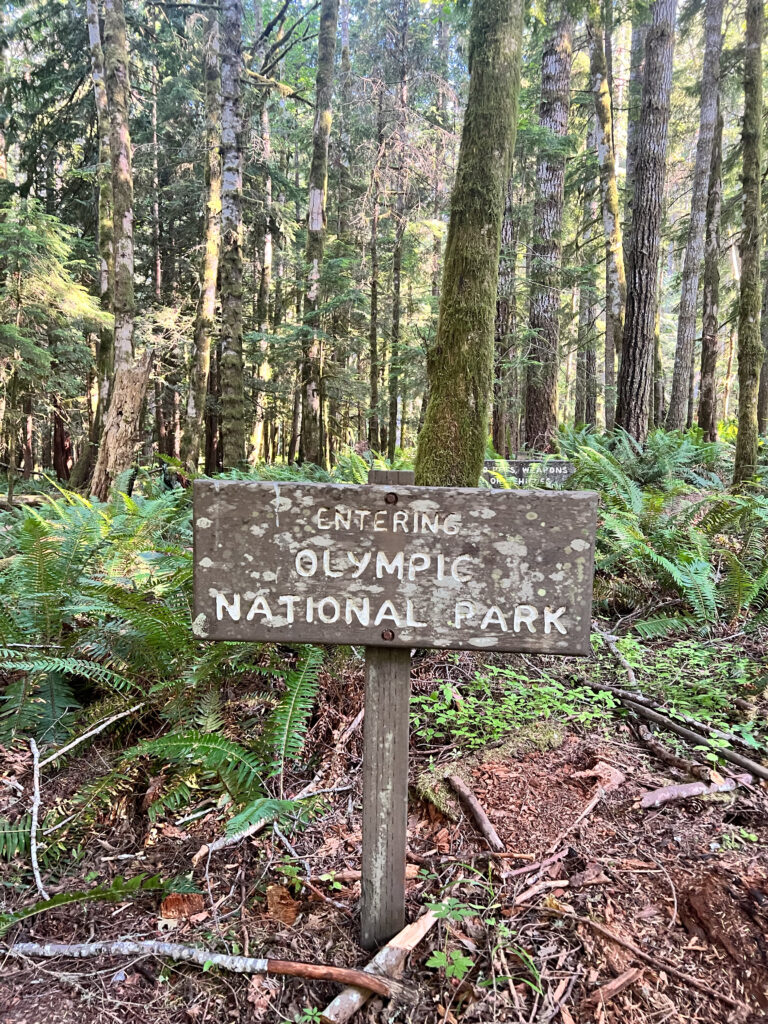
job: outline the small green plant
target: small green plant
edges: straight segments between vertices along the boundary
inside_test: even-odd
[[[468,972],[474,965],[474,961],[469,957],[454,949],[447,953],[441,950],[435,950],[426,961],[426,966],[443,970],[446,978],[453,978],[460,980],[464,978]]]

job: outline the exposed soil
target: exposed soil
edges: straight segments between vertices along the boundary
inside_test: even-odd
[[[683,779],[640,747],[619,721],[607,733],[584,736],[567,725],[557,746],[550,730],[541,750],[531,740],[445,760],[445,773],[458,772],[469,782],[512,857],[488,863],[483,839],[446,790],[433,802],[413,795],[409,815],[408,919],[430,904],[453,897],[462,908],[456,919],[442,920],[412,956],[404,976],[419,996],[418,1004],[392,1007],[376,997],[353,1020],[361,1022],[561,1022],[749,1021],[768,1016],[768,808],[763,787],[642,811],[636,800],[650,789]],[[265,832],[212,857],[207,883],[203,856],[192,876],[202,896],[161,907],[159,895],[148,893],[121,903],[74,904],[17,924],[4,941],[75,941],[122,936],[162,938],[257,956],[361,966],[371,958],[358,946],[359,883],[342,874],[360,868],[360,729],[332,758],[333,731],[353,718],[361,697],[358,677],[329,685],[339,703],[325,703],[310,735],[314,757],[304,776],[289,780],[294,793],[326,762],[325,786],[340,790],[327,796],[324,812],[291,839],[298,862],[275,834]],[[339,990],[329,983],[223,974],[151,959],[60,959],[41,962],[5,960],[0,973],[0,1024],[92,1024],[115,1020],[121,1024],[292,1021],[308,1008],[324,1008]],[[192,855],[221,832],[216,811],[187,824],[167,819],[150,826],[137,793],[93,836],[80,863],[50,887],[52,892],[82,888],[88,870],[108,877],[158,871],[165,877],[192,872]],[[473,962],[462,981],[424,963],[434,950],[457,951]],[[72,763],[56,783],[62,790],[96,765],[97,751]],[[578,918],[592,920],[653,959],[649,963]],[[553,865],[521,874],[552,851],[563,854]],[[426,754],[413,750],[413,781],[426,768]],[[8,904],[30,903],[28,890],[10,896]],[[670,967],[720,994],[705,994]],[[10,889],[14,872],[6,867],[0,880]],[[301,884],[309,868],[313,889]],[[295,865],[298,881],[283,869]]]

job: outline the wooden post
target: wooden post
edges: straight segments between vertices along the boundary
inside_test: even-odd
[[[410,653],[409,649],[367,646],[366,655],[363,778],[362,885],[361,928],[362,946],[370,949],[385,943],[404,927],[405,919],[405,889],[410,683]],[[414,484],[414,474],[409,471],[371,470],[367,481],[372,484]]]

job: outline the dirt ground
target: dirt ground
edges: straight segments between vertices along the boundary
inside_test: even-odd
[[[449,911],[411,956],[403,977],[418,1001],[393,1005],[375,997],[352,1019],[362,1024],[523,1022],[545,1024],[760,1020],[768,1016],[768,802],[761,786],[644,810],[637,805],[643,793],[684,779],[641,747],[624,722],[618,719],[605,730],[585,735],[569,724],[547,729],[544,743],[533,734],[462,757],[413,749],[406,912],[412,921],[431,903]],[[220,832],[214,811],[187,824],[168,818],[152,825],[132,807],[122,808],[92,841],[72,876],[52,886],[52,893],[79,887],[88,869],[129,876],[141,871],[191,875],[200,893],[177,896],[161,906],[159,895],[147,893],[119,903],[82,903],[50,911],[15,926],[2,941],[85,941],[96,938],[162,938],[252,955],[360,967],[371,958],[358,944],[359,882],[349,875],[359,869],[361,728],[334,752],[333,740],[359,709],[359,679],[338,702],[338,720],[317,721],[310,740],[324,749],[325,785],[333,789],[320,815],[286,842],[268,830],[228,849],[192,867],[195,853]],[[31,961],[4,959],[0,948],[0,1024],[149,1024],[317,1021],[339,986],[294,978],[248,977],[198,969],[153,958]],[[433,799],[424,798],[423,772],[434,779],[455,771],[469,783],[505,845],[505,858],[488,859],[486,842],[442,783],[436,783]],[[425,963],[436,950],[470,963],[461,979]],[[71,774],[93,771],[95,752],[68,767]],[[297,773],[290,786],[295,793],[307,779]],[[10,891],[12,874],[6,867],[0,880]]]

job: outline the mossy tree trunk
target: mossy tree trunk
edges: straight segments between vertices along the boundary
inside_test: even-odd
[[[323,466],[326,461],[322,399],[322,345],[319,328],[320,280],[326,237],[326,216],[328,153],[332,114],[333,75],[338,14],[338,0],[322,0],[321,8],[316,79],[316,97],[310,170],[305,261],[306,284],[304,300],[303,396],[301,438],[303,459]]]
[[[763,288],[761,319],[761,332],[763,347],[763,362],[761,367],[758,394],[758,433],[763,436],[768,430],[768,260],[764,261],[763,276],[764,283]]]
[[[505,205],[502,226],[496,307],[494,343],[495,358],[494,375],[494,399],[492,421],[492,440],[494,449],[503,458],[508,458],[510,453],[510,426],[511,376],[515,353],[514,340],[517,308],[515,290],[515,275],[517,252],[518,217],[515,208],[513,180],[510,176],[505,192]]]
[[[473,0],[470,30],[470,83],[447,237],[436,340],[428,355],[429,399],[416,455],[416,482],[422,485],[477,486],[482,467],[488,430],[492,387],[494,328],[502,218],[516,130],[520,72],[523,0]]]
[[[761,335],[761,292],[760,267],[762,243],[761,188],[763,93],[762,78],[762,43],[765,21],[764,0],[746,0],[746,31],[744,65],[744,113],[742,137],[743,220],[740,244],[741,274],[738,328],[738,378],[739,382],[738,427],[735,456],[734,485],[743,483],[755,474],[757,462],[758,432],[757,403],[760,371],[764,356]]]
[[[605,309],[606,333],[605,345],[606,375],[604,394],[606,429],[611,429],[614,421],[615,397],[614,350],[619,358],[623,334],[626,302],[626,281],[616,168],[612,106],[602,20],[603,5],[594,4],[587,25],[590,56],[590,82],[595,106],[600,193],[606,263],[605,281],[606,285]]]
[[[241,78],[243,71],[242,48],[242,0],[222,0],[222,46],[221,53],[222,121],[221,249],[220,254],[221,336],[221,353],[220,366],[222,459],[225,470],[242,465],[245,459],[245,439],[246,433],[243,352],[243,292],[242,145]]]
[[[592,165],[588,162],[584,188],[580,250],[579,303],[574,421],[576,425],[585,424],[592,427],[596,426],[596,338],[597,290],[596,267],[600,261],[595,259],[594,226],[597,216],[597,184],[591,169]],[[599,166],[601,137],[602,130],[595,117],[589,127],[587,137],[587,153],[590,158],[596,152]]]
[[[133,192],[132,149],[129,120],[130,85],[128,44],[123,0],[105,0],[105,58],[106,88],[110,120],[110,137],[114,254],[114,284],[112,302],[114,317],[114,376],[110,389],[109,402],[91,487],[92,493],[105,501],[116,478],[130,465],[140,438],[141,413],[151,362],[151,353],[134,366],[134,328],[135,308],[134,285]]]
[[[186,467],[191,471],[197,470],[204,425],[205,408],[209,382],[212,337],[214,332],[216,289],[221,239],[221,94],[219,13],[216,9],[207,12],[207,26],[204,61],[206,128],[206,184],[204,252],[200,292],[194,331],[194,352],[191,370],[181,457]]]
[[[531,338],[525,397],[525,429],[527,446],[534,450],[550,450],[557,427],[557,388],[559,353],[560,296],[565,167],[565,155],[561,141],[567,134],[570,96],[573,20],[559,0],[550,0],[547,6],[547,24],[551,26],[551,33],[545,43],[542,62],[541,96],[539,119],[542,139],[538,162],[533,217],[533,236],[529,325]]]
[[[716,375],[718,348],[719,285],[720,281],[720,227],[722,200],[722,147],[723,115],[719,110],[717,118],[711,156],[706,215],[706,229],[703,278],[702,337],[698,423],[704,434],[705,440],[714,441],[717,437],[717,408]]]
[[[682,280],[673,375],[666,424],[667,430],[680,430],[686,425],[688,414],[690,381],[694,358],[699,278],[705,245],[706,211],[713,142],[716,129],[724,0],[707,0],[705,20],[705,46],[702,72],[699,129],[694,170],[689,226]]]
[[[676,0],[654,0],[651,24],[647,36],[641,110],[637,144],[637,157],[632,214],[631,249],[628,255],[627,302],[621,361],[618,376],[616,423],[643,444],[647,436],[652,392],[659,255],[672,77]]]

